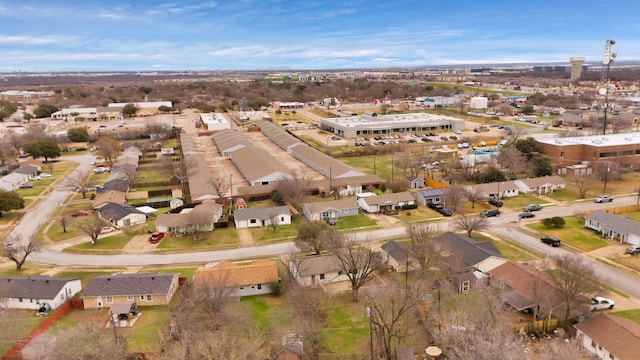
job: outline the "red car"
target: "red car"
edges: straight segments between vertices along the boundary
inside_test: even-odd
[[[75,217],[86,216],[90,215],[90,212],[85,210],[78,210],[70,214],[71,217]]]
[[[150,244],[151,243],[157,243],[164,237],[165,233],[163,232],[153,232],[149,239]]]

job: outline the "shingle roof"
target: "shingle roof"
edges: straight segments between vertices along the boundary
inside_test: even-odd
[[[494,245],[489,242],[478,242],[464,235],[450,232],[446,232],[434,238],[434,240],[442,242],[451,249],[461,254],[463,263],[466,266],[473,266],[491,256],[504,257]]]
[[[408,251],[404,245],[395,241],[389,241],[381,246],[381,249],[388,253],[392,257],[397,260],[403,260],[407,259],[408,255]]]
[[[341,269],[340,263],[336,256],[332,254],[327,255],[321,255],[307,256],[302,258],[297,262],[296,266],[298,275],[302,277],[319,274],[332,272],[337,271]]]
[[[106,203],[111,202],[122,204],[124,204],[126,199],[125,198],[126,194],[123,192],[115,190],[110,190],[103,193],[98,194],[95,198],[92,203],[92,207],[95,208],[101,205]]]
[[[595,221],[599,223],[603,226],[616,231],[617,232],[627,234],[635,234],[640,235],[640,222],[634,220],[628,219],[624,217],[599,210],[598,210],[590,214],[585,215],[585,220],[591,220]]]
[[[234,211],[234,218],[237,220],[245,220],[256,219],[265,220],[269,219],[275,215],[285,214],[287,215],[291,215],[290,209],[286,206],[275,206],[277,207],[256,208],[238,209]]]
[[[38,275],[32,275],[30,276],[12,276],[0,277],[0,296],[7,298],[45,299],[53,299],[65,285],[69,281],[77,280],[79,278],[60,278]]]
[[[628,319],[609,314],[600,313],[573,326],[587,335],[617,358],[621,360],[634,360],[638,358],[638,350],[640,347],[640,327]]]
[[[138,273],[134,274],[119,274],[100,276],[90,279],[82,293],[82,298],[88,297],[101,296],[136,295],[142,294],[159,295],[163,295],[169,293],[173,279],[179,274],[143,273]]]
[[[415,201],[414,197],[412,196],[410,192],[402,192],[398,193],[392,193],[373,196],[363,197],[363,200],[369,205],[385,205],[396,204],[402,202],[408,202]]]
[[[115,179],[105,183],[101,191],[104,192],[108,191],[113,190],[124,192],[127,192],[129,189],[129,182],[128,180],[120,179]]]
[[[524,183],[530,187],[538,187],[542,185],[548,184],[559,185],[565,185],[565,182],[560,176],[555,175],[551,176],[547,176],[533,178],[521,179],[518,180]]]
[[[337,200],[331,201],[317,202],[305,203],[301,205],[304,207],[312,214],[317,213],[321,213],[328,210],[338,210],[353,209],[358,208],[357,201],[353,198],[348,198],[344,199]]]
[[[265,284],[279,282],[277,266],[272,260],[262,259],[247,265],[240,265],[227,261],[223,261],[211,268],[203,268],[197,269],[194,275],[194,283],[196,287],[204,287],[218,285],[223,285],[226,287],[234,287],[255,284]]]
[[[100,213],[103,218],[116,221],[121,219],[126,216],[133,213],[145,214],[134,207],[130,205],[116,203],[110,202],[104,204],[97,209]]]

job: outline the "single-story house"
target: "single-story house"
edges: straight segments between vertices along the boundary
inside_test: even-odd
[[[409,176],[411,177],[407,177],[407,184],[409,189],[416,189],[425,187],[425,182],[424,178],[422,178],[415,176]]]
[[[357,201],[352,198],[348,198],[332,201],[307,203],[301,204],[301,213],[310,221],[320,220],[329,218],[334,219],[350,216],[357,216],[359,212],[359,207]]]
[[[613,240],[617,240],[621,243],[627,243],[635,245],[640,245],[640,222],[614,214],[599,210],[586,215],[585,216],[585,227],[596,231],[602,234],[602,236],[607,237]]]
[[[42,170],[43,162],[43,161],[35,159],[30,158],[23,161],[20,161],[19,164],[21,166],[29,165],[34,166],[40,171]]]
[[[130,184],[128,179],[124,179],[116,178],[115,179],[107,181],[105,181],[104,186],[103,186],[101,191],[104,192],[111,190],[113,190],[123,192],[128,192],[130,187]],[[121,174],[125,176],[128,176],[124,173],[120,172],[114,174]]]
[[[110,190],[103,193],[97,194],[95,198],[92,202],[92,207],[95,209],[106,203],[113,202],[113,203],[124,204],[126,201],[126,194],[123,192],[115,190]]]
[[[98,276],[93,278],[88,281],[80,297],[83,301],[84,305],[84,309],[102,308],[117,303],[123,303],[135,301],[139,306],[160,305],[168,305],[176,291],[178,287],[179,274],[151,273],[129,273],[125,274],[117,274]]]
[[[586,350],[593,354],[593,358],[602,359],[629,360],[634,360],[638,358],[638,350],[640,347],[640,326],[628,319],[607,313],[600,313],[574,325],[576,329],[576,340]]]
[[[490,242],[486,241],[479,242],[465,235],[451,232],[446,232],[433,238],[443,250],[444,249],[460,261],[459,266],[466,268],[471,268],[475,269],[477,265],[484,260],[491,257],[503,257],[499,250]]]
[[[533,178],[523,179],[514,180],[513,182],[517,185],[522,193],[527,194],[534,193],[538,195],[550,194],[557,190],[566,188],[566,182],[559,176],[555,175],[553,176],[549,176]]]
[[[500,286],[503,290],[500,296],[504,302],[519,311],[536,310],[537,313],[544,316],[557,316],[556,311],[563,311],[565,302],[550,276],[544,272],[528,265],[509,261],[489,271],[491,282]]]
[[[21,166],[14,170],[13,173],[26,174],[24,175],[31,176],[35,176],[37,175],[39,171],[39,167],[32,165],[21,165]]]
[[[167,213],[158,215],[155,222],[156,231],[165,232],[172,232],[176,234],[181,234],[190,232],[195,230],[200,231],[213,231],[215,227],[215,223],[219,221],[223,214],[223,206],[211,200],[208,200],[192,208],[184,209],[179,213]]]
[[[198,268],[194,274],[194,284],[197,289],[207,289],[224,288],[232,290],[234,296],[246,296],[268,294],[273,292],[273,285],[279,282],[278,270],[275,262],[266,259],[262,259],[248,264],[239,265],[228,261],[223,261],[212,267]]]
[[[112,202],[108,202],[101,205],[95,209],[97,212],[99,217],[118,228],[121,228],[146,223],[146,214],[138,210],[134,206]]]
[[[338,259],[333,253],[326,255],[311,255],[298,258],[290,262],[290,272],[296,280],[299,285],[306,286],[311,286],[321,284],[325,284],[349,280],[348,276],[343,272]]]
[[[381,247],[381,252],[382,260],[386,265],[391,267],[394,271],[403,272],[417,270],[420,268],[418,262],[407,247],[401,243],[394,241],[385,242]]]
[[[273,207],[239,209],[234,211],[234,220],[236,228],[244,228],[270,226],[275,222],[278,226],[291,224],[291,212],[287,206],[277,206]]]
[[[405,205],[412,205],[417,202],[410,192],[400,192],[398,193],[393,193],[378,195],[364,195],[370,193],[356,194],[358,204],[362,209],[368,213],[381,213],[385,214],[393,212]]]
[[[29,180],[29,176],[25,174],[13,172],[4,176],[0,180],[0,188],[1,188],[7,191],[14,191],[19,189],[20,185],[27,183]]]
[[[424,206],[428,206],[428,204],[442,204],[444,201],[444,197],[446,188],[436,188],[438,189],[433,189],[419,190],[412,193],[416,200],[418,204]]]
[[[479,195],[480,198],[504,198],[515,197],[519,195],[519,187],[512,181],[504,181],[502,182],[497,182],[481,184],[471,185],[466,187],[471,192]]]
[[[0,277],[0,307],[10,309],[32,309],[39,310],[43,304],[47,304],[50,309],[56,309],[68,300],[72,298],[81,291],[81,280],[78,278],[60,278],[43,275],[32,275],[28,276],[10,276]]]

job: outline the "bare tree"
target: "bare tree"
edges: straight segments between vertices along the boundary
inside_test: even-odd
[[[466,188],[466,193],[468,200],[472,202],[472,209],[476,208],[475,207],[475,203],[480,200],[482,200],[483,196],[482,192],[476,187],[472,186]]]
[[[67,231],[67,226],[71,225],[70,224],[70,219],[66,216],[64,215],[60,217],[59,221],[61,225],[63,228],[63,232],[66,233]]]
[[[591,297],[601,290],[593,278],[595,272],[593,266],[579,257],[572,254],[561,256],[555,256],[550,259],[554,262],[556,268],[549,273],[555,284],[564,303],[564,312],[559,319],[561,323],[566,323],[573,311],[581,313]]]
[[[419,297],[413,290],[400,285],[396,282],[393,282],[381,288],[380,287],[367,291],[366,297],[369,305],[368,310],[371,325],[377,345],[377,349],[375,358],[380,358],[379,355],[384,359],[389,360],[395,359],[393,352],[393,345],[398,342],[404,340],[408,334],[409,322],[412,317],[411,311],[417,307]]]
[[[109,327],[105,327],[105,320],[103,312],[86,316],[72,327],[61,327],[55,334],[55,341],[50,344],[46,349],[42,349],[39,354],[43,358],[55,360],[74,359],[93,359],[97,360],[120,359],[126,359],[131,358],[132,354],[127,351],[127,344],[126,340],[119,330],[113,326]]]
[[[23,266],[29,255],[40,250],[42,246],[40,242],[33,237],[28,238],[26,243],[23,242],[22,235],[13,233],[7,235],[2,242],[2,247],[3,255],[13,261],[16,265],[16,271],[21,271]]]
[[[487,218],[478,216],[470,216],[466,214],[462,213],[458,219],[454,221],[454,228],[457,230],[464,231],[470,238],[473,231],[481,231],[486,229],[491,225]]]
[[[102,157],[110,162],[117,157],[117,156],[122,150],[120,143],[116,140],[110,137],[102,136],[96,140],[97,153]]]
[[[507,175],[507,178],[511,178],[520,173],[524,173],[527,167],[527,161],[526,156],[521,153],[518,149],[513,146],[507,146],[501,150],[498,158],[498,162]]]
[[[193,232],[193,240],[200,240],[200,233],[206,231],[213,231],[214,227],[213,214],[209,211],[203,206],[199,205],[187,214],[187,218],[189,223],[188,229]]]
[[[195,167],[195,160],[191,157],[186,157],[179,161],[173,161],[169,158],[164,158],[162,162],[164,171],[170,178],[172,180],[178,181],[181,185],[182,192],[185,203],[189,203],[189,199],[188,174],[188,169]]]
[[[296,210],[300,210],[302,204],[307,193],[311,179],[307,173],[303,172],[298,173],[294,171],[292,174],[292,178],[278,181],[276,187],[276,191],[280,193],[285,202],[293,206]]]
[[[230,190],[231,186],[230,180],[226,177],[224,177],[218,174],[209,180],[209,181],[219,199],[224,202],[223,200],[226,196],[228,191]]]
[[[6,166],[10,161],[14,161],[18,158],[18,153],[14,147],[10,146],[4,146],[6,144],[2,144],[4,145],[0,147],[0,166]]]
[[[406,179],[407,178],[398,178],[394,179],[388,179],[386,187],[394,193],[405,192],[408,188],[408,183]]]
[[[579,193],[580,199],[584,199],[585,198],[587,193],[591,188],[593,184],[590,177],[585,175],[576,175],[578,176],[574,176],[573,181]]]
[[[94,247],[97,244],[98,238],[101,233],[102,228],[107,226],[111,226],[108,222],[94,214],[85,217],[76,219],[72,222],[72,226],[80,231],[90,237],[91,243]]]
[[[450,206],[454,212],[457,212],[458,205],[463,202],[468,200],[466,189],[462,186],[456,185],[457,186],[452,186],[445,189],[443,196],[444,200],[444,203]]]
[[[321,251],[325,249],[326,245],[326,236],[322,233],[330,230],[330,226],[326,222],[319,220],[314,221],[301,221],[297,229],[296,246],[300,248],[303,251],[308,251],[312,250],[316,255],[319,255]]]
[[[90,177],[84,175],[78,170],[74,170],[65,180],[62,185],[65,190],[74,191],[78,191],[82,193],[83,198],[86,198],[86,194],[88,193],[88,188],[93,184],[89,181]]]
[[[424,271],[430,269],[436,261],[437,253],[437,245],[433,239],[436,234],[436,230],[432,225],[426,224],[422,224],[420,225],[412,225],[407,227],[406,230],[411,242],[410,248],[420,267]]]
[[[323,339],[323,326],[326,315],[323,311],[324,299],[323,294],[318,289],[303,287],[299,285],[290,277],[287,282],[287,289],[285,294],[287,301],[292,307],[299,321],[296,321],[297,332],[302,335],[305,346],[305,353],[308,353],[311,359],[317,360],[319,358],[320,344]]]
[[[343,274],[347,276],[351,284],[353,300],[354,302],[359,300],[358,292],[364,285],[375,269],[374,256],[374,252],[370,249],[358,245],[352,236],[345,236],[338,233],[339,235],[329,241],[329,246],[332,252],[336,257],[339,267]]]

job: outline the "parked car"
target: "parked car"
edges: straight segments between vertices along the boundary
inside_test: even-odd
[[[614,198],[608,195],[601,195],[603,196],[599,196],[594,199],[594,202],[597,203],[612,202]]]
[[[591,299],[591,303],[590,310],[593,311],[608,309],[613,309],[615,305],[613,300],[599,296],[596,296]]]
[[[78,210],[73,212],[69,215],[72,217],[77,217],[86,216],[90,215],[90,212],[86,210]]]
[[[453,136],[449,136],[449,139],[453,140],[457,140],[458,139],[457,136],[451,135]]]
[[[493,210],[486,210],[480,213],[480,216],[483,217],[497,217],[501,213],[500,211],[496,209],[491,209]]]
[[[324,221],[328,224],[332,226],[336,225],[336,219],[334,218],[333,218],[328,217],[324,218]]]
[[[554,247],[558,247],[561,245],[561,241],[559,239],[552,237],[547,236],[541,238],[541,242],[549,245]]]
[[[111,232],[115,231],[115,228],[114,228],[110,226],[105,226],[100,228],[100,234],[110,233]]]
[[[491,198],[488,201],[489,204],[499,208],[503,206],[503,201],[499,199]]]
[[[527,218],[531,218],[535,217],[535,214],[531,212],[527,211],[526,211],[519,213],[518,217],[521,219]]]
[[[37,176],[29,176],[29,180],[34,181],[42,180],[41,179],[41,177],[36,175]]]
[[[158,243],[164,237],[165,233],[163,232],[153,232],[149,239],[149,242],[152,243]]]
[[[33,188],[33,185],[29,183],[23,183],[25,184],[21,184],[19,188],[22,189],[26,189]]]
[[[40,178],[47,178],[51,177],[51,174],[47,173],[42,173],[38,176],[40,176]]]
[[[537,204],[529,204],[523,208],[523,211],[528,212],[534,211],[538,211],[542,209],[542,206]]]
[[[441,136],[440,139],[444,141],[450,140],[445,136]]]
[[[455,130],[454,133],[458,135],[461,135],[462,133],[462,131],[460,130]]]
[[[632,245],[626,248],[626,253],[631,254],[636,254],[640,253],[640,245]]]

